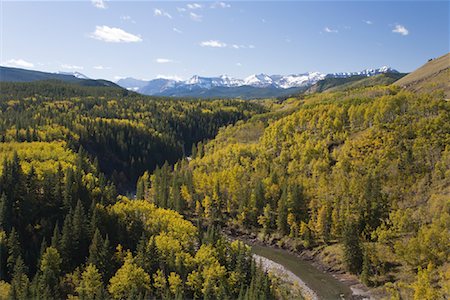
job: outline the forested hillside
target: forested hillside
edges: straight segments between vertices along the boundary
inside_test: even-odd
[[[223,101],[189,101],[170,99],[156,99],[128,92],[121,89],[81,87],[55,82],[41,82],[37,83],[1,83],[0,110],[0,142],[30,142],[34,141],[47,142],[62,140],[67,142],[69,148],[76,151],[82,146],[98,164],[99,170],[111,178],[122,192],[134,187],[137,178],[146,170],[151,170],[167,161],[172,164],[189,152],[193,143],[214,137],[220,127],[249,117],[265,110],[259,105],[248,102],[231,100]]]
[[[274,106],[275,110],[222,129],[214,140],[193,150],[192,161],[177,164],[173,170],[167,165],[151,174],[147,173],[138,180],[138,198],[143,198],[161,207],[171,208],[207,224],[215,224],[237,234],[257,234],[259,240],[297,251],[310,253],[334,270],[357,274],[366,285],[374,287],[381,296],[396,299],[443,299],[449,297],[450,267],[450,105],[442,91],[425,94],[415,94],[391,85],[292,98],[279,105]]]
[[[256,236],[259,241],[309,255],[336,271],[354,273],[379,296],[397,299],[441,299],[449,296],[450,214],[450,105],[442,91],[418,94],[393,86],[380,86],[300,96],[283,100],[250,101],[230,100],[181,100],[145,97],[118,89],[78,87],[56,82],[2,84],[0,111],[0,298],[22,299],[27,298],[56,299],[70,297],[84,299],[130,298],[263,299],[296,297],[277,279],[262,272],[251,258],[250,248],[241,242],[229,242],[222,232],[233,235]],[[135,200],[119,195],[138,179]]]
[[[82,88],[54,82],[21,84],[3,84],[0,102],[0,272],[0,299],[133,299],[232,298],[249,299],[260,298],[271,299],[283,292],[282,286],[259,269],[251,258],[249,247],[240,242],[228,242],[211,226],[195,225],[175,211],[159,208],[146,201],[135,201],[119,195],[115,183],[125,187],[144,171],[168,161],[173,162],[183,157],[183,147],[214,136],[219,127],[266,110],[259,105],[240,101],[206,101],[157,99],[124,93],[122,89]]]

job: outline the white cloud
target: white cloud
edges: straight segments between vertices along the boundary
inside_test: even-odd
[[[199,9],[203,7],[201,4],[195,3],[191,3],[193,4],[187,4],[187,8],[190,9]]]
[[[102,9],[106,9],[107,7],[105,1],[101,0],[91,0],[91,3],[97,8]]]
[[[220,48],[224,48],[226,47],[234,49],[254,49],[255,47],[254,45],[232,44],[227,44],[227,43],[216,40],[207,40],[209,41],[204,41],[200,42],[200,46],[205,47]]]
[[[74,70],[82,70],[85,69],[81,66],[73,65],[66,64],[63,64],[62,63],[61,68],[65,69]]]
[[[156,78],[161,79],[166,79],[170,80],[181,81],[183,80],[182,77],[181,77],[177,75],[162,75],[160,74],[156,76]]]
[[[163,58],[158,58],[154,61],[160,64],[169,63],[175,62],[171,59]]]
[[[230,47],[234,49],[251,49],[255,48],[254,45],[246,45],[232,44]]]
[[[34,64],[30,62],[28,62],[22,59],[10,59],[4,63],[5,66],[14,67],[26,68],[30,68],[34,67]]]
[[[401,35],[405,36],[409,34],[409,32],[407,28],[402,25],[396,25],[394,29],[393,28],[392,32],[401,34]]]
[[[231,6],[231,5],[224,2],[216,2],[212,4],[211,7],[212,8],[230,8]]]
[[[329,28],[330,27],[325,27],[324,30],[325,32],[330,33],[338,33],[338,30]]]
[[[110,67],[106,67],[101,65],[97,65],[97,66],[92,67],[97,70],[108,70],[112,68]]]
[[[120,19],[123,21],[128,21],[134,24],[136,24],[136,22],[130,17],[132,16],[126,15],[125,16],[121,16]]]
[[[217,40],[210,40],[206,41],[202,41],[200,44],[200,46],[205,47],[222,48],[226,47],[227,45],[227,44]]]
[[[143,40],[140,36],[129,33],[119,28],[104,26],[96,26],[96,30],[92,33],[91,33],[90,37],[99,40],[106,42],[121,43],[140,42]]]
[[[236,66],[241,67],[242,65],[239,61],[238,63],[237,61]]]
[[[374,23],[372,21],[368,20],[364,20],[362,21],[368,25],[372,25]]]
[[[185,12],[186,10],[186,8],[178,7],[176,8],[178,12]]]
[[[174,27],[173,30],[173,31],[177,33],[182,34],[182,31]]]
[[[170,19],[172,19],[172,16],[168,13],[163,10],[156,8],[154,10],[154,16],[161,16],[166,17]]]
[[[189,12],[191,13],[189,15],[192,20],[200,22],[201,20],[202,22],[202,16],[193,12]]]

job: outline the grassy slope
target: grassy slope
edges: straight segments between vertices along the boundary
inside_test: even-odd
[[[321,80],[314,85],[308,89],[307,93],[323,92],[328,91],[341,91],[354,88],[360,88],[373,86],[380,85],[388,85],[405,76],[405,74],[401,73],[388,73],[369,77],[363,76],[353,76],[345,78],[328,78]]]
[[[440,57],[432,60],[431,60],[413,72],[395,82],[395,84],[416,92],[431,92],[439,89],[443,89],[447,98],[450,98],[450,52]]]

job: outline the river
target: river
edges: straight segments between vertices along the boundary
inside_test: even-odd
[[[295,255],[285,250],[272,248],[267,246],[256,245],[252,245],[252,252],[256,255],[265,258],[283,266],[287,270],[291,272],[307,285],[317,296],[317,298],[325,300],[344,299],[352,299],[352,291],[349,287],[332,276],[319,270],[308,261],[303,260]]]

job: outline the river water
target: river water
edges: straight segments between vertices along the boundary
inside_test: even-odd
[[[275,249],[270,247],[258,245],[252,245],[252,252],[257,255],[264,257],[281,265],[301,279],[307,286],[315,292],[319,299],[327,300],[344,299],[351,299],[352,292],[350,288],[332,276],[319,270],[310,263],[285,250],[279,249]]]

